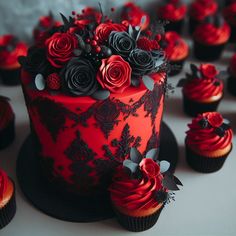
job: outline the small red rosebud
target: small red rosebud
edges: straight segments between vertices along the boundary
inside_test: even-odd
[[[146,35],[150,37],[151,35],[152,37],[152,33],[151,30],[147,30],[146,33]]]
[[[49,75],[48,76],[46,80],[46,83],[48,88],[54,90],[59,90],[61,86],[60,79],[59,75],[57,73],[53,73]]]

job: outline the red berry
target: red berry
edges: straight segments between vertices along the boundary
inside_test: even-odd
[[[97,46],[97,41],[93,40],[91,42],[92,47],[93,46]]]
[[[157,34],[155,37],[156,41],[159,42],[161,40],[162,36],[161,34]]]
[[[98,53],[101,51],[101,47],[97,46],[95,49],[95,52]]]
[[[50,89],[55,90],[59,90],[61,86],[60,82],[60,78],[58,74],[57,73],[53,73],[49,75],[48,76],[46,82],[47,83],[47,87]]]
[[[115,10],[114,6],[113,8],[112,6],[111,11],[114,12]]]
[[[77,13],[74,11],[72,11],[72,15],[75,15]]]
[[[99,40],[98,36],[95,35],[94,38],[94,40],[98,41]]]
[[[86,40],[87,43],[90,43],[91,40],[88,38]]]

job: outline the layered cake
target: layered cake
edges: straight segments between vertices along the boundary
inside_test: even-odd
[[[133,27],[126,22],[116,23],[104,17],[88,22],[86,16],[74,13],[72,17],[67,18],[62,15],[64,24],[54,30],[40,47],[36,45],[30,48],[27,56],[19,58],[23,68],[21,79],[24,95],[31,123],[32,133],[34,138],[37,155],[40,160],[43,172],[54,186],[63,186],[63,190],[85,195],[104,192],[110,182],[114,169],[128,157],[131,146],[136,148],[144,155],[148,150],[159,147],[160,127],[162,118],[166,79],[166,61],[162,49],[143,50],[137,47],[137,41],[142,33],[139,27]],[[80,22],[87,22],[85,25]]]

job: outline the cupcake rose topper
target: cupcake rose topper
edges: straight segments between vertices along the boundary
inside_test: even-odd
[[[123,160],[123,167],[125,171],[129,174],[130,178],[137,179],[141,178],[146,177],[150,179],[158,179],[161,181],[162,187],[156,191],[156,198],[158,202],[167,202],[171,195],[168,196],[168,190],[174,191],[179,190],[178,185],[182,185],[181,181],[176,177],[169,172],[170,163],[164,160],[160,161],[161,162],[157,161],[158,155],[158,149],[155,148],[148,151],[144,158],[142,155],[136,148],[131,148],[130,155],[129,159]]]
[[[90,96],[96,99],[105,99],[109,97],[110,93],[122,93],[131,86],[140,86],[141,81],[151,91],[154,86],[154,81],[151,75],[157,72],[165,70],[166,61],[163,50],[156,46],[147,50],[139,48],[138,43],[141,33],[141,26],[131,26],[126,20],[121,23],[115,23],[110,19],[94,9],[90,9],[88,14],[83,10],[81,15],[73,12],[71,17],[67,18],[61,14],[62,19],[64,24],[54,28],[50,32],[42,45],[36,45],[30,48],[26,57],[20,57],[19,60],[22,65],[23,69],[31,75],[33,79],[32,84],[37,90],[43,90],[47,89],[53,93],[60,92],[74,96]]]

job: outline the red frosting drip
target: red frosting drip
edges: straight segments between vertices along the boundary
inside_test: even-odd
[[[14,48],[12,51],[8,51],[6,47],[9,46],[14,39],[14,36],[12,35],[4,35],[0,37],[0,48],[1,46],[2,50],[0,50],[0,67],[5,67],[10,66],[16,64],[16,66],[20,67],[19,63],[18,62],[18,57],[21,56],[26,56],[27,52],[27,47],[25,43],[21,42],[17,42],[15,46],[14,44]]]
[[[132,2],[127,2],[129,3],[126,3],[123,9],[121,16],[122,20],[126,20],[133,26],[139,26],[144,30],[148,28],[150,22],[150,18],[148,14],[145,12],[139,7]],[[142,17],[146,16],[146,20],[143,22],[141,22]]]
[[[133,179],[121,168],[123,167],[118,167],[114,177],[113,178],[113,183],[110,188],[111,196],[112,201],[116,206],[124,208],[128,210],[145,210],[157,207],[159,204],[155,198],[155,193],[159,190],[163,188],[161,181],[163,176],[160,174],[156,177],[152,177],[148,175],[143,171],[143,176],[139,179]]]
[[[230,62],[230,64],[229,69],[231,74],[234,76],[236,76],[236,52],[231,59]]]
[[[187,10],[187,6],[184,4],[180,4],[180,2],[175,0],[171,0],[169,3],[164,6],[159,7],[157,14],[159,15],[157,16],[161,18],[161,19],[173,21],[178,21],[184,18],[186,14]]]
[[[190,16],[194,19],[198,21],[202,21],[208,16],[213,15],[217,12],[218,6],[217,2],[214,0],[197,0],[191,4],[190,9]]]
[[[7,125],[13,118],[14,114],[12,109],[9,103],[5,100],[2,100],[0,97],[0,130],[4,129]]]
[[[180,35],[175,32],[170,31],[165,34],[165,40],[167,43],[167,47],[164,48],[166,55],[168,59],[173,61],[182,59],[186,57],[187,57],[189,49],[187,44],[180,36]]]
[[[220,80],[216,78],[206,79],[208,78],[200,78],[202,79],[195,78],[197,79],[193,79],[186,83],[183,89],[183,91],[184,95],[192,100],[199,101],[200,101],[211,98],[212,96],[216,96],[222,93],[223,93],[223,82]],[[216,86],[215,83],[219,83],[220,84]]]
[[[207,151],[207,152],[211,151],[215,151],[219,149],[223,149],[225,148],[232,143],[232,139],[233,135],[231,128],[225,131],[225,135],[222,137],[216,134],[215,129],[217,127],[213,127],[203,128],[199,125],[199,121],[208,116],[209,114],[214,115],[219,115],[219,113],[215,112],[212,113],[207,113],[199,114],[197,117],[193,119],[191,124],[188,125],[189,129],[186,133],[187,135],[186,142],[189,147],[195,150],[199,150],[201,152]]]
[[[8,177],[4,171],[0,169],[0,201],[4,200],[3,199],[4,193],[6,192],[8,180]]]
[[[199,42],[203,44],[210,45],[217,45],[222,44],[227,42],[230,36],[230,28],[228,24],[226,23],[219,27],[214,26],[213,24],[205,23],[200,25],[196,28],[196,29],[194,33],[194,39]]]
[[[226,7],[225,8],[223,11],[223,14],[226,21],[231,25],[236,26],[236,2],[233,3]]]

